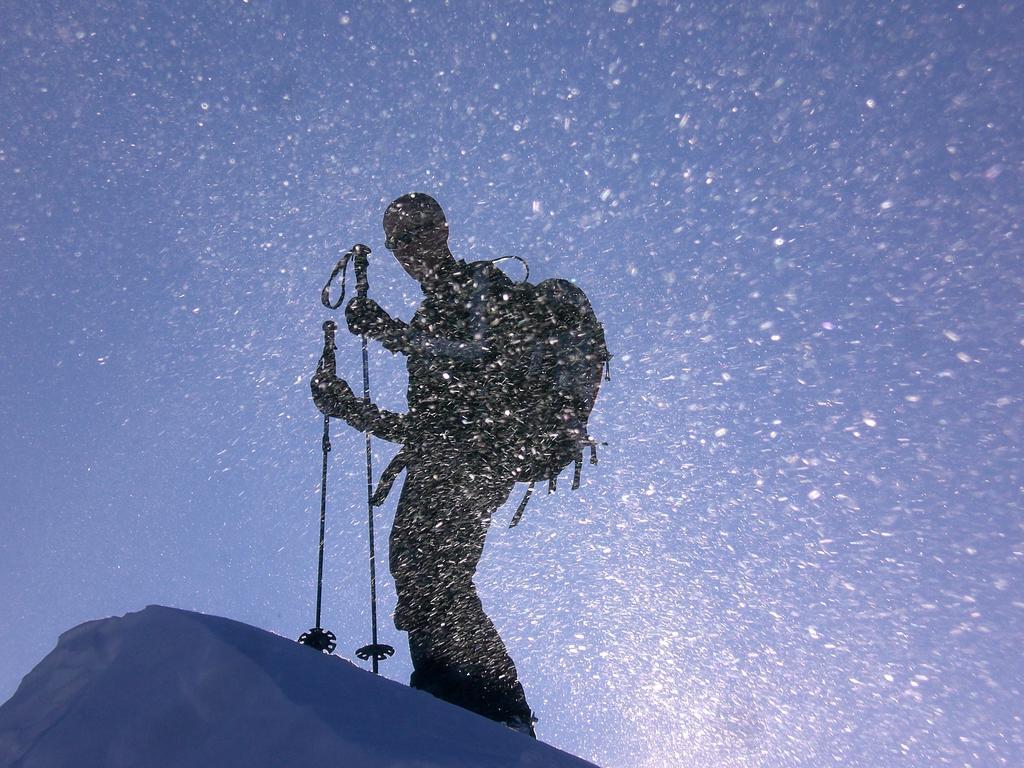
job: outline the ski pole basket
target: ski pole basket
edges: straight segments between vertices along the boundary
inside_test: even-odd
[[[325,630],[319,627],[315,627],[305,632],[299,637],[298,642],[326,654],[331,654],[336,649],[337,641],[335,634],[329,630]]]
[[[376,643],[372,643],[356,650],[356,656],[364,661],[372,659],[376,662],[389,658],[395,653],[395,649],[391,645]]]

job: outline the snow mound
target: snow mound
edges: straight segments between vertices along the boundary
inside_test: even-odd
[[[0,708],[0,766],[14,768],[89,766],[148,768],[211,766],[274,768],[291,765],[329,765],[350,768],[541,768],[594,768],[591,764],[439,700],[363,670],[337,657],[323,655],[285,638],[227,619],[152,605],[139,613],[85,623],[63,634],[55,650],[24,678],[15,695]]]

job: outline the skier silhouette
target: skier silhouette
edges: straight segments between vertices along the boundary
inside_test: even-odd
[[[405,271],[421,285],[425,298],[409,324],[393,318],[372,299],[353,299],[345,309],[349,330],[379,341],[390,352],[406,355],[408,375],[408,411],[403,414],[365,405],[342,379],[323,371],[311,379],[312,398],[320,411],[385,440],[405,445],[383,474],[377,501],[402,469],[407,470],[391,534],[389,563],[398,595],[394,626],[407,632],[413,669],[409,685],[535,737],[534,720],[514,664],[493,624],[483,609],[473,581],[493,512],[507,500],[514,484],[514,474],[503,458],[503,414],[507,414],[499,377],[492,376],[499,339],[495,339],[511,280],[489,263],[468,264],[455,258],[448,247],[448,224],[440,205],[429,195],[411,192],[390,203],[383,217],[385,244]]]

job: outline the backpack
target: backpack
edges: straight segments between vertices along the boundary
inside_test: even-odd
[[[494,334],[496,353],[493,365],[500,382],[506,412],[504,448],[514,479],[530,484],[509,527],[518,525],[536,483],[547,480],[550,492],[556,489],[557,478],[570,463],[575,463],[572,489],[579,488],[584,449],[589,446],[591,464],[597,464],[596,442],[587,433],[587,423],[598,394],[603,375],[607,381],[609,358],[603,330],[584,291],[565,279],[549,279],[535,285],[528,282],[528,278],[518,283],[505,283],[507,297]]]

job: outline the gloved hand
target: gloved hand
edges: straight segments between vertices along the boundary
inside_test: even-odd
[[[315,405],[323,414],[332,417],[344,419],[345,421],[358,420],[362,412],[362,401],[356,398],[349,385],[342,379],[327,371],[319,371],[312,378],[310,382],[312,397]]]
[[[385,310],[373,299],[357,297],[351,300],[346,307],[345,314],[348,327],[351,333],[358,335],[365,335],[370,338],[380,341],[391,338],[401,333],[403,327],[402,323],[391,318]]]

